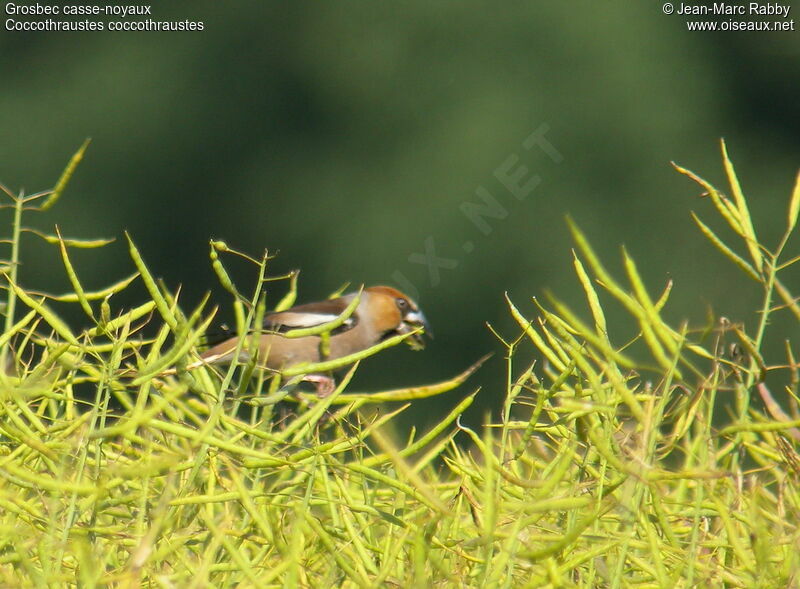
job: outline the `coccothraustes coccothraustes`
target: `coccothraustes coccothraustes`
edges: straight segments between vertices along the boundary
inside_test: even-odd
[[[400,291],[388,286],[374,286],[363,289],[357,307],[343,323],[330,331],[327,357],[321,354],[322,338],[318,335],[289,338],[283,335],[292,330],[317,327],[333,321],[342,315],[359,293],[352,293],[333,299],[296,306],[284,311],[268,314],[264,319],[263,331],[259,339],[258,364],[276,372],[304,363],[315,363],[326,360],[335,360],[364,350],[390,337],[408,333],[420,329],[430,334],[426,319],[414,301]],[[232,337],[208,349],[200,357],[207,363],[231,363],[238,344],[238,337]],[[317,383],[318,395],[323,396],[333,391],[334,383],[331,377],[320,374],[308,374],[302,379]],[[424,346],[420,332],[409,336],[408,340],[412,347],[419,349]],[[243,351],[240,355],[240,360],[247,361],[247,355]]]

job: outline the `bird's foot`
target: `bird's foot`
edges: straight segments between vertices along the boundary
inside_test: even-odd
[[[304,381],[315,383],[317,395],[319,398],[323,398],[327,397],[334,392],[336,385],[335,381],[331,376],[313,374],[303,376]]]

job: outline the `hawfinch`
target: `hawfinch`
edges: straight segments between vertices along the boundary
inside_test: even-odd
[[[357,306],[341,324],[329,331],[328,354],[322,356],[323,342],[320,333],[298,337],[287,337],[290,331],[323,326],[340,318],[359,293],[350,293],[337,298],[297,306],[265,316],[262,334],[259,341],[258,364],[276,372],[304,363],[316,363],[321,361],[334,360],[362,351],[390,337],[418,331],[405,339],[415,350],[424,347],[422,332],[430,333],[426,319],[414,301],[396,289],[386,286],[374,286],[363,289]],[[205,363],[231,363],[238,343],[238,337],[232,337],[210,348],[200,356]],[[318,396],[322,397],[331,393],[335,385],[332,377],[320,374],[307,374],[302,379],[316,383]],[[239,360],[246,361],[248,357],[243,350]]]

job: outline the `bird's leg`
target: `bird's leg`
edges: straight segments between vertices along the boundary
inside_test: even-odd
[[[324,398],[330,395],[335,390],[336,386],[335,379],[327,375],[315,374],[304,375],[302,380],[315,383],[317,391],[317,396],[320,398]]]

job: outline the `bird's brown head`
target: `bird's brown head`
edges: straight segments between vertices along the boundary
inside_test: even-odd
[[[374,306],[375,327],[384,333],[385,337],[412,332],[421,328],[422,330],[408,337],[405,341],[415,350],[423,349],[425,345],[423,334],[432,335],[427,319],[414,301],[408,296],[396,289],[388,286],[373,286],[365,289],[365,293],[369,293],[370,305]]]

